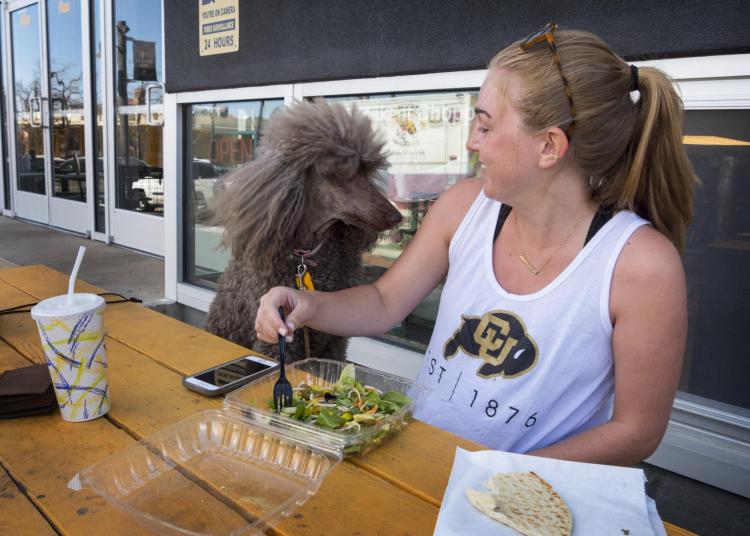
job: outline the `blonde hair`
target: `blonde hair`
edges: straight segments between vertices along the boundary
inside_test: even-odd
[[[686,228],[692,216],[693,192],[696,179],[682,142],[682,103],[669,78],[659,69],[643,67],[638,70],[640,101],[634,104],[630,98],[631,68],[595,35],[580,31],[560,31],[554,35],[563,70],[571,89],[576,111],[574,119],[551,49],[544,42],[523,50],[517,42],[498,53],[490,62],[489,68],[507,70],[518,77],[523,88],[522,93],[513,104],[530,130],[539,131],[554,126],[565,127],[575,121],[570,143],[575,163],[583,175],[589,177],[591,196],[604,207],[631,210],[649,221],[682,251]]]

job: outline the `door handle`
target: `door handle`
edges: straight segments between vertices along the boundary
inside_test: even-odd
[[[151,94],[154,89],[160,89],[163,96],[164,90],[164,86],[162,82],[157,82],[150,85],[146,88],[146,93],[145,97],[147,112],[147,124],[154,126],[159,126],[163,125],[164,121],[164,116],[163,111],[160,117],[156,117],[156,115],[152,111],[152,105]]]
[[[42,127],[43,124],[41,98],[42,97],[29,97],[28,101],[30,117],[30,125],[33,127]],[[35,123],[34,118],[34,102],[36,102],[38,106],[39,118],[39,123]]]

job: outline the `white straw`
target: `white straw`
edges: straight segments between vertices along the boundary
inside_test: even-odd
[[[69,281],[67,303],[70,304],[72,303],[72,298],[74,291],[75,282],[86,248],[85,246],[80,246],[78,252],[77,256]]]

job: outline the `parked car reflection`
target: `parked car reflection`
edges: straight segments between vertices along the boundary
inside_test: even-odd
[[[226,171],[207,159],[192,158],[191,173],[193,188],[193,199],[196,223],[207,223],[212,219],[214,212],[214,204],[219,191],[220,183],[220,179]]]
[[[164,199],[163,176],[163,171],[161,167],[151,166],[145,161],[131,156],[126,159],[119,156],[117,160],[118,171],[117,176],[119,180],[118,194],[119,198],[118,206],[130,210],[145,212],[163,212]]]

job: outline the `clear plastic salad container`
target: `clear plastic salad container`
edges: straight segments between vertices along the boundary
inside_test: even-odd
[[[227,396],[222,410],[204,411],[172,425],[80,471],[67,485],[77,491],[89,488],[159,534],[232,536],[261,533],[292,512],[318,490],[325,476],[347,455],[363,455],[407,424],[414,405],[424,393],[424,388],[404,379],[359,366],[354,366],[356,381],[384,393],[407,395],[409,400],[402,398],[400,408],[376,423],[345,431],[324,428],[275,413],[269,406],[278,374],[271,373]],[[308,359],[287,366],[287,377],[294,387],[301,382],[321,387],[330,387],[338,381],[347,364],[332,360]]]
[[[152,436],[106,458],[78,473],[69,483],[70,488],[76,490],[91,488],[113,505],[128,513],[158,534],[219,535],[262,534],[271,524],[288,515],[318,489],[325,475],[341,461],[341,453],[324,444],[316,443],[315,438],[295,436],[294,429],[281,432],[258,422],[249,422],[231,411],[215,410],[202,412],[162,430]]]
[[[306,423],[274,412],[269,403],[273,400],[273,387],[278,377],[274,374],[265,376],[229,394],[225,400],[225,404],[244,414],[249,419],[272,426],[277,429],[294,430],[296,434],[304,436],[317,443],[326,444],[331,448],[342,452],[345,457],[364,455],[396,433],[407,424],[415,404],[425,395],[425,388],[411,381],[358,365],[354,365],[356,381],[365,386],[373,387],[382,393],[395,392],[409,397],[410,401],[378,423],[347,430],[325,428],[313,423]],[[286,367],[286,375],[293,387],[297,387],[302,383],[318,387],[331,387],[338,381],[344,368],[351,363],[313,358],[292,363]]]

